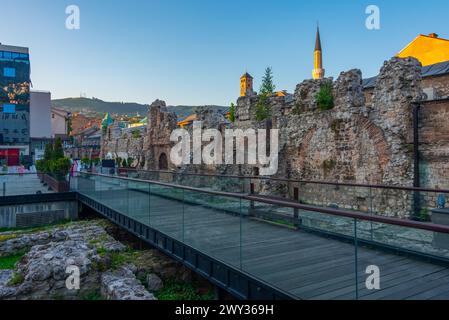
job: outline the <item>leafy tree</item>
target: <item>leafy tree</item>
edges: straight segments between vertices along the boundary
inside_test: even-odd
[[[273,78],[272,69],[271,67],[267,67],[265,70],[265,73],[262,79],[262,84],[260,88],[260,95],[268,95],[273,94],[275,90],[275,86],[273,82]]]
[[[231,103],[230,110],[229,109],[230,116],[229,114],[229,119],[231,122],[235,122],[235,107],[234,103]]]
[[[333,91],[332,84],[328,82],[321,86],[319,91],[317,94],[316,98],[317,104],[320,110],[323,111],[333,109],[334,105]]]

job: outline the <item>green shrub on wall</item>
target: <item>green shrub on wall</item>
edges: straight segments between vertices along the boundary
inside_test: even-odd
[[[229,119],[231,122],[235,122],[235,107],[234,103],[231,103],[231,105],[229,111]]]
[[[320,110],[323,111],[329,110],[333,108],[334,106],[334,102],[332,84],[330,83],[326,83],[321,86],[319,91],[317,94],[316,98],[317,104]]]

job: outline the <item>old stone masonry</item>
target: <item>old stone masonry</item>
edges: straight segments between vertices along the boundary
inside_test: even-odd
[[[104,221],[70,223],[68,226],[50,227],[45,230],[39,231],[8,232],[0,233],[0,259],[17,255],[23,255],[13,268],[0,271],[0,300],[57,299],[90,299],[94,297],[98,299],[121,300],[155,300],[154,292],[163,288],[163,279],[180,277],[184,279],[189,276],[189,271],[153,250],[148,250],[138,253],[130,251],[128,247],[117,241],[105,231],[111,226]],[[79,289],[67,285],[67,279],[73,274],[67,271],[74,266],[79,270]]]
[[[268,98],[270,113],[269,119],[257,121],[256,112],[260,96],[253,94],[240,97],[237,101],[235,122],[231,123],[222,116],[204,108],[196,111],[197,119],[203,120],[203,127],[221,129],[228,128],[279,128],[279,168],[275,177],[289,178],[304,181],[348,182],[362,184],[413,186],[416,173],[414,162],[413,108],[415,103],[420,103],[423,97],[421,63],[414,58],[394,58],[384,63],[374,86],[369,92],[364,89],[361,71],[357,69],[342,72],[336,81],[331,78],[304,81],[297,86],[293,95],[278,96],[274,95]],[[122,151],[139,160],[134,164],[138,169],[153,170],[165,170],[246,175],[258,175],[259,169],[255,166],[240,165],[228,166],[193,166],[178,168],[169,162],[170,148],[174,145],[170,140],[170,133],[177,127],[174,114],[167,111],[165,102],[156,100],[149,110],[148,124],[145,134],[140,138],[117,139],[104,134],[102,154]],[[418,178],[423,186],[433,188],[449,188],[449,162],[445,160],[449,155],[449,134],[449,124],[434,120],[449,113],[449,105],[429,106],[422,109],[419,127],[421,139],[419,143],[420,168]],[[370,205],[385,214],[404,217],[408,215],[413,201],[408,195],[389,196],[390,202],[383,201],[381,194],[369,204],[367,190],[352,190],[347,199],[339,199],[343,207],[361,210]],[[331,194],[319,192],[321,187],[309,185],[306,189],[305,201],[311,204],[336,202],[326,198]],[[319,107],[317,100],[318,93],[326,83],[332,88],[333,108],[325,110]],[[287,188],[280,183],[271,182],[258,184],[255,191],[285,195]]]

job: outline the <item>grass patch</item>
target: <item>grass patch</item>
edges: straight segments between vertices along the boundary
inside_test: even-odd
[[[10,270],[14,269],[16,264],[26,253],[24,250],[13,255],[2,257],[0,257],[0,270]]]
[[[100,226],[105,227],[107,224],[104,219],[95,220],[77,221],[66,219],[53,224],[48,224],[43,226],[23,228],[0,228],[0,232],[11,232],[6,234],[0,234],[0,242],[15,238],[23,234],[27,234],[46,231],[49,231],[55,228],[59,228],[68,227],[72,225],[81,225],[94,222]]]
[[[123,252],[114,252],[110,253],[111,263],[111,269],[115,270],[124,265],[127,264],[135,262],[136,260],[139,256],[139,252],[134,250],[130,250]]]
[[[16,286],[24,282],[24,276],[22,274],[18,273],[14,273],[11,279],[8,283],[9,286]]]
[[[17,234],[0,234],[0,242],[6,241],[12,239],[16,238],[17,236]]]
[[[200,294],[193,284],[189,283],[177,282],[173,280],[167,281],[162,289],[154,293],[156,297],[160,300],[212,300],[214,296],[213,292],[211,291],[205,294]]]
[[[8,232],[27,233],[31,233],[49,230],[55,227],[60,227],[69,225],[73,223],[75,223],[75,221],[70,220],[66,219],[53,224],[49,224],[44,226],[31,227],[23,228],[0,228],[0,232]]]
[[[103,299],[99,290],[91,290],[93,291],[89,291],[81,295],[80,299],[83,300],[89,300],[94,301],[99,300],[103,300]]]

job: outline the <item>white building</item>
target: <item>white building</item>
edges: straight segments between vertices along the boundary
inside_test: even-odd
[[[70,116],[70,113],[64,110],[56,108],[52,108],[51,111],[51,134],[52,138],[60,136],[61,137],[66,137],[68,133],[68,120]]]

